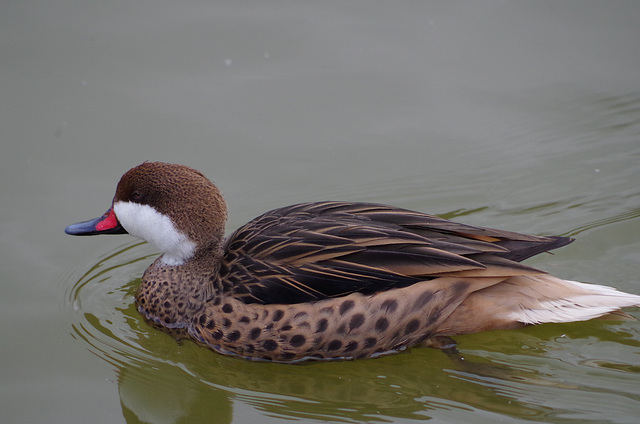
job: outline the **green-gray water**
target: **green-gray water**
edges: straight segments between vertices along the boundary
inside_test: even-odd
[[[537,234],[572,235],[578,241],[553,253],[535,257],[527,262],[563,278],[610,285],[629,292],[640,291],[640,3],[583,1],[487,2],[309,2],[23,1],[0,4],[0,164],[2,204],[0,208],[0,312],[2,319],[0,421],[8,423],[164,423],[395,422],[595,422],[635,423],[640,412],[640,321],[573,323],[457,337],[464,361],[453,361],[438,350],[418,349],[374,360],[296,365],[257,363],[221,356],[187,342],[180,344],[143,323],[132,301],[141,274],[157,252],[128,236],[68,237],[62,232],[66,225],[105,212],[121,173],[147,159],[181,163],[200,169],[223,189],[230,208],[229,232],[266,210],[297,202],[332,199],[379,202],[441,215],[468,223]],[[640,319],[640,309],[628,311]]]

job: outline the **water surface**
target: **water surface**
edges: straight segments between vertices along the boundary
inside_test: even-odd
[[[2,329],[0,421],[15,423],[59,422],[126,423],[220,422],[227,423],[300,421],[305,422],[596,422],[635,423],[640,412],[640,325],[638,321],[573,323],[457,337],[463,360],[424,348],[373,360],[298,365],[258,363],[223,357],[188,342],[179,343],[146,325],[134,310],[133,297],[142,273],[158,252],[127,236],[72,238],[62,232],[69,223],[98,216],[107,209],[121,173],[147,159],[187,164],[204,172],[222,188],[230,206],[229,232],[266,210],[296,202],[331,199],[381,202],[441,215],[468,223],[536,234],[571,235],[578,241],[550,255],[542,255],[527,262],[564,278],[611,285],[629,292],[640,293],[640,27],[638,2],[400,2],[219,2],[119,1],[90,3],[73,0],[51,2],[27,0],[0,5],[0,114],[2,219],[0,223]]]

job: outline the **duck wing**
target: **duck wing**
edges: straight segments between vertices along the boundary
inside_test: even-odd
[[[267,212],[240,228],[227,239],[219,273],[224,292],[234,296],[245,303],[280,304],[300,303],[342,296],[355,292],[367,294],[408,286],[418,282],[445,276],[460,276],[471,277],[539,274],[544,272],[517,263],[538,253],[556,248],[571,242],[570,238],[533,236],[461,224],[418,212],[370,203],[328,202],[315,202],[295,205]]]

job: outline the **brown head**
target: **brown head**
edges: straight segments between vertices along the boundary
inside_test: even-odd
[[[130,234],[152,243],[164,253],[163,260],[166,264],[177,265],[189,259],[200,249],[220,246],[224,237],[224,228],[227,217],[226,204],[219,189],[200,172],[186,166],[157,162],[146,162],[124,173],[118,184],[112,207],[105,215],[95,220],[67,227],[67,233],[76,235],[110,233],[116,233],[118,224]]]

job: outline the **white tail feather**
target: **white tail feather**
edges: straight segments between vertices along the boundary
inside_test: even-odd
[[[640,296],[621,292],[611,287],[599,285],[595,285],[560,279],[549,275],[513,276],[507,283],[518,286],[517,291],[521,296],[515,297],[518,307],[511,310],[508,318],[527,324],[552,323],[557,323],[588,320],[597,318],[625,307],[640,306]]]

